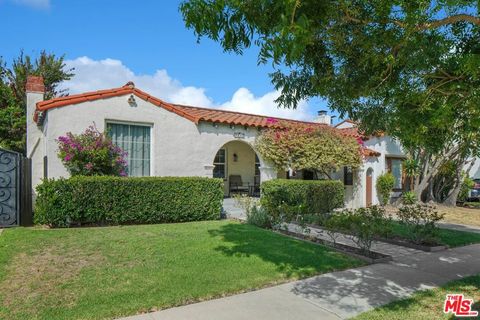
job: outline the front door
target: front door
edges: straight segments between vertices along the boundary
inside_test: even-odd
[[[366,179],[366,205],[367,207],[372,205],[372,171],[370,168],[367,172]]]

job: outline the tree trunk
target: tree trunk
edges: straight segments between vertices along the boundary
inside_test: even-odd
[[[452,206],[450,207],[456,206],[457,201],[458,197],[459,194],[463,185],[463,181],[462,176],[463,166],[469,162],[462,161],[459,165],[457,170],[457,174],[455,186],[454,188],[443,202],[442,204],[446,206]],[[473,166],[475,162],[474,159],[470,160],[470,164],[468,168],[465,172],[466,177],[468,177]]]
[[[458,183],[457,183],[455,187],[450,193],[447,197],[442,203],[443,205],[447,206],[452,207],[456,206],[457,199],[462,187],[462,182]]]

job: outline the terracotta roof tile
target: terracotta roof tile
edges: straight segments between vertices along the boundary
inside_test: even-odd
[[[377,157],[381,155],[381,153],[371,149],[364,147],[363,149],[362,147],[362,152],[363,156],[368,157]]]
[[[204,108],[169,103],[148,94],[136,88],[131,81],[122,87],[118,88],[96,91],[56,98],[49,100],[38,102],[36,106],[36,111],[34,117],[35,121],[42,119],[45,112],[51,109],[95,100],[132,94],[159,107],[175,113],[197,124],[201,121],[212,122],[245,126],[266,127],[279,127],[282,122],[313,125],[318,126],[328,126],[325,124],[272,117],[237,112],[218,109]],[[358,132],[358,128],[354,128],[336,129],[344,134],[356,138],[365,138]],[[368,148],[363,148],[362,153],[366,156],[378,156],[381,154]]]
[[[248,126],[271,127],[279,126],[276,121],[267,121],[272,117],[215,109],[203,108],[169,103],[148,94],[134,87],[133,83],[130,82],[122,87],[118,88],[90,92],[51,99],[37,103],[35,119],[39,119],[37,113],[46,111],[50,109],[101,99],[132,94],[146,101],[175,113],[196,123],[200,121],[206,121]],[[278,118],[272,118],[279,121],[286,121],[292,123],[303,123],[315,125],[325,125],[323,124]]]
[[[356,138],[365,138],[365,136],[360,133],[357,127],[353,127],[349,128],[343,128],[337,129],[341,131],[344,135]]]

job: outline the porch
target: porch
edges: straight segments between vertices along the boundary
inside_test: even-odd
[[[251,146],[246,142],[239,140],[234,140],[223,145],[217,152],[213,161],[213,177],[223,179],[224,183],[224,193],[225,197],[230,197],[235,194],[243,194],[254,197],[260,197],[260,185],[262,181],[268,180],[274,178],[279,178],[284,177],[271,167],[264,167],[260,158]]]

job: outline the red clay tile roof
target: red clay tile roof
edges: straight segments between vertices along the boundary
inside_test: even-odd
[[[360,133],[357,127],[353,127],[349,128],[336,128],[341,131],[344,135],[352,137],[357,138],[365,139],[366,137]]]
[[[216,109],[201,108],[197,107],[169,103],[148,94],[134,87],[133,83],[130,82],[122,87],[118,88],[96,91],[56,98],[50,100],[38,102],[34,119],[37,121],[39,112],[43,112],[53,108],[57,108],[89,101],[132,94],[155,105],[175,113],[185,118],[198,124],[201,121],[217,122],[222,123],[247,126],[268,127],[273,127],[278,126],[278,121],[284,121],[296,123],[301,123],[317,125],[326,125],[317,123],[278,118]]]
[[[287,119],[244,113],[237,112],[218,109],[205,108],[189,106],[188,105],[172,104],[175,107],[197,118],[196,123],[200,121],[214,122],[237,125],[245,126],[268,127],[274,127],[280,125],[277,123],[281,122],[298,123],[311,125],[326,126],[325,124]]]
[[[197,124],[201,121],[214,122],[237,125],[261,127],[278,127],[280,122],[299,123],[323,126],[326,126],[326,124],[293,120],[289,119],[275,118],[259,115],[236,112],[217,109],[202,108],[184,105],[169,103],[148,94],[136,88],[132,82],[130,82],[120,88],[108,89],[56,98],[49,100],[38,102],[36,106],[36,111],[33,119],[37,121],[40,115],[48,110],[75,104],[107,98],[133,94],[141,99],[175,113]],[[337,129],[346,135],[356,138],[365,138],[359,134],[357,128],[346,128],[344,129]],[[362,152],[364,156],[378,156],[381,154],[368,148],[363,148]]]
[[[382,154],[374,150],[364,147],[363,149],[362,147],[362,152],[363,156],[368,157],[377,157],[381,155]]]

